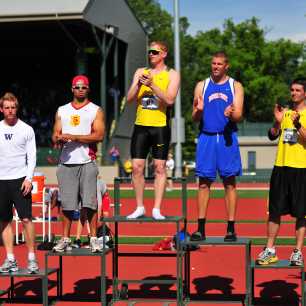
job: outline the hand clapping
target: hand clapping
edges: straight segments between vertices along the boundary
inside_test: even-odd
[[[227,117],[231,117],[232,112],[233,113],[235,109],[234,110],[234,105],[232,104],[228,106],[227,106],[224,111],[224,115]]]
[[[293,122],[293,124],[297,124],[298,123],[300,118],[300,114],[296,111],[293,111],[291,114],[291,119]]]
[[[144,72],[139,78],[139,82],[143,85],[150,87],[152,84],[152,74],[151,76],[150,71],[148,74],[144,74]]]

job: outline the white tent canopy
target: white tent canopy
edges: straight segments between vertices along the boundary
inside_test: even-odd
[[[144,30],[125,0],[40,0],[0,0],[0,22],[36,21],[63,19],[83,19],[104,30],[106,25],[113,25],[120,29],[118,33],[118,38],[123,40],[128,43],[135,40],[139,34],[143,37],[146,35]]]
[[[34,20],[38,18],[53,18],[56,16],[62,17],[66,15],[81,15],[84,11],[90,0],[54,0],[50,1],[44,0],[0,0],[0,22],[9,21],[15,21],[19,19],[28,20]]]

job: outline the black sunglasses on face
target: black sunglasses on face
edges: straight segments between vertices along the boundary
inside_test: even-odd
[[[149,55],[153,54],[151,55],[157,55],[161,52],[160,51],[154,50],[149,50],[148,53]]]
[[[89,88],[86,86],[74,86],[73,89],[79,90],[83,89],[81,90],[85,90]]]

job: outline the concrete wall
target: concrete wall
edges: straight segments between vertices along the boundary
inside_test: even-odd
[[[242,161],[242,165],[243,169],[248,169],[248,152],[252,151],[256,152],[256,169],[270,169],[273,167],[276,155],[278,141],[271,141],[266,137],[239,137],[239,142]]]
[[[118,167],[116,166],[106,166],[102,167],[99,167],[99,173],[106,184],[113,184],[114,178],[119,175],[118,174]],[[34,170],[37,172],[42,173],[45,175],[46,179],[45,183],[48,184],[58,184],[56,176],[56,173],[57,167],[38,167]]]
[[[272,147],[268,147],[248,146],[241,146],[240,148],[242,163],[243,169],[247,169],[248,167],[248,152],[251,151],[255,151],[256,153],[256,169],[269,169],[273,167],[275,161],[276,153],[276,146]]]

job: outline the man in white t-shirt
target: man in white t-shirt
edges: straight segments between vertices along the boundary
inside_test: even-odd
[[[0,100],[0,110],[3,114],[4,118],[0,123],[0,218],[2,237],[7,256],[3,264],[0,268],[0,273],[14,272],[18,271],[18,265],[13,252],[13,233],[12,229],[13,207],[17,210],[18,215],[25,229],[26,242],[28,250],[28,273],[37,273],[39,269],[34,250],[35,242],[35,238],[34,227],[32,221],[32,200],[31,196],[32,184],[32,179],[36,162],[36,150],[35,135],[33,129],[29,125],[17,118],[17,113],[19,104],[17,98],[11,93],[6,93]]]
[[[79,201],[83,210],[85,210],[90,226],[91,237],[90,241],[90,245],[92,252],[100,252],[101,248],[96,235],[97,227],[97,211],[98,207],[96,197],[98,168],[96,164],[96,144],[103,140],[105,127],[104,122],[104,114],[100,107],[93,103],[88,99],[89,87],[89,81],[87,77],[83,75],[78,75],[72,79],[72,85],[73,101],[64,105],[59,107],[56,115],[52,138],[53,143],[61,148],[61,152],[59,164],[57,171],[57,176],[61,198],[63,221],[63,232],[62,239],[59,240],[53,250],[57,252],[63,252],[71,249],[70,231],[73,218],[74,211],[79,209]]]

